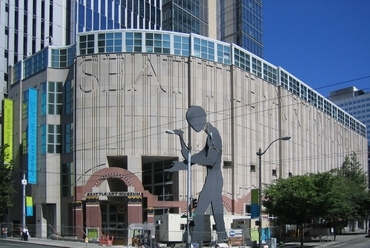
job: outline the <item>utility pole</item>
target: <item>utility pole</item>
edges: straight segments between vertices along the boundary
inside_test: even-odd
[[[192,240],[190,229],[190,223],[193,219],[191,205],[191,194],[192,190],[191,183],[191,146],[190,142],[186,145],[182,137],[182,135],[179,135],[181,143],[183,147],[182,149],[186,149],[187,153],[187,214],[186,219],[187,217],[186,234],[186,248],[191,248],[191,238]],[[167,130],[166,133],[169,134],[176,134],[175,130]]]
[[[271,145],[277,141],[285,141],[290,139],[292,137],[288,136],[285,136],[287,137],[283,137],[276,139],[270,143],[268,147],[262,152],[262,150],[260,147],[259,149],[257,153],[256,153],[259,158],[259,201],[259,225],[258,229],[259,235],[259,248],[262,248],[262,220],[263,222],[262,213],[262,164],[261,159],[262,155],[264,155]]]
[[[190,221],[194,220],[193,219],[191,205],[191,191],[192,193],[191,186],[191,147],[189,142],[187,149],[188,147],[188,154],[187,181],[187,208],[188,206],[187,213],[187,242],[186,246],[187,248],[191,248],[191,240],[190,225]]]
[[[26,186],[27,184],[26,175],[25,171],[22,171],[23,175],[23,179],[21,180],[22,188],[22,221],[23,229],[26,225]]]

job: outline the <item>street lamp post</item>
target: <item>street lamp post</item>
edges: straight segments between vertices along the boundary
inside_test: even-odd
[[[186,232],[187,239],[186,248],[190,248],[191,246],[191,242],[190,223],[191,219],[192,221],[191,208],[191,146],[189,142],[187,146],[186,146],[182,137],[183,136],[179,136],[181,140],[181,141],[184,145],[184,146],[187,150],[188,154],[187,155],[187,228],[186,226],[187,234]],[[172,130],[167,130],[166,133],[171,134],[177,134]]]
[[[22,171],[23,175],[23,179],[21,180],[22,188],[22,224],[24,229],[26,225],[26,204],[25,200],[26,196],[26,186],[27,184],[26,175],[24,171]]]
[[[281,140],[284,141],[288,140],[292,137],[288,136],[285,136],[287,137],[282,137],[275,140],[271,142],[267,148],[262,152],[262,151],[261,147],[256,154],[258,155],[259,159],[259,229],[259,248],[262,248],[262,178],[261,159],[262,155],[264,155],[271,145],[277,141]]]

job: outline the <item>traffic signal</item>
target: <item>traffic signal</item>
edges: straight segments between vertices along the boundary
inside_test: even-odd
[[[120,214],[124,214],[124,205],[117,205],[117,213]]]
[[[197,207],[197,202],[198,204],[197,199],[192,199],[192,207],[193,209]]]

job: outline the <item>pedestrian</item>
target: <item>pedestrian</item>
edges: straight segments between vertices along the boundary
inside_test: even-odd
[[[22,231],[23,239],[24,241],[28,241],[29,233],[27,226],[25,226]]]
[[[7,238],[7,231],[8,233],[7,227],[3,227],[2,230],[2,234],[4,238]]]

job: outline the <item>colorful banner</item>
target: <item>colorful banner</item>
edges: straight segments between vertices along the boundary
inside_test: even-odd
[[[259,189],[252,189],[251,192],[251,218],[258,218],[260,214],[259,205]]]
[[[13,149],[12,151],[13,145],[13,100],[9,99],[5,98],[7,99],[4,99],[4,106],[3,115],[4,119],[3,128],[4,128],[3,133],[3,139],[4,145],[7,144],[8,146],[6,150],[5,151],[6,157],[5,155],[4,162],[6,163],[10,163],[13,159]]]
[[[28,184],[37,184],[37,177],[36,173],[37,169],[37,96],[38,92],[37,89],[29,88],[28,91],[28,126],[27,133],[28,155]]]
[[[26,196],[26,216],[33,216],[33,201],[32,196]]]

